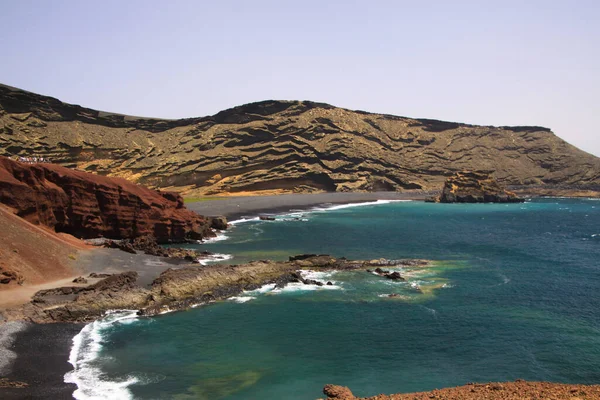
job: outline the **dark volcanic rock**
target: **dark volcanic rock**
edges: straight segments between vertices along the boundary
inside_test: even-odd
[[[225,217],[221,216],[216,216],[218,217],[210,217],[211,224],[211,228],[219,230],[226,230],[228,226],[227,220]]]
[[[114,239],[133,238],[146,235],[154,236],[159,242],[178,241],[189,239],[197,240],[215,235],[211,228],[211,221],[185,208],[181,197],[175,193],[151,190],[119,178],[111,178],[77,171],[51,164],[37,164],[33,165],[16,162],[4,157],[0,157],[0,202],[14,209],[19,216],[33,223],[45,225],[59,232],[66,232],[80,238],[93,238],[102,236]]]
[[[499,184],[490,174],[483,172],[461,172],[453,175],[446,182],[438,201],[442,203],[516,203],[525,201],[515,194],[504,189]]]
[[[398,280],[405,281],[405,278],[402,277],[399,272],[394,272],[383,275],[387,278],[393,280]]]
[[[254,290],[268,284],[275,284],[279,289],[291,282],[300,282],[323,286],[323,282],[303,278],[298,270],[305,268],[321,271],[365,269],[371,265],[369,261],[351,260],[326,256],[315,256],[300,260],[279,262],[265,260],[236,265],[184,266],[180,268],[170,268],[160,274],[152,283],[150,287],[142,287],[137,284],[137,272],[128,272],[112,275],[92,285],[81,287],[71,286],[39,291],[35,294],[32,302],[25,306],[4,311],[4,317],[9,320],[24,319],[42,323],[53,322],[85,322],[101,317],[107,310],[124,309],[138,309],[140,315],[155,315],[165,311],[185,309],[198,304],[219,300],[238,295],[245,290]]]
[[[113,248],[122,250],[131,254],[137,254],[137,253],[130,241],[124,240],[106,240],[104,243],[104,247],[109,248]]]

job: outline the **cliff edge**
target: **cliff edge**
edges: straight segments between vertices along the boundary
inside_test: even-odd
[[[53,164],[27,164],[10,160],[0,156],[0,202],[14,210],[15,214],[32,223],[46,226],[57,232],[64,232],[79,238],[93,238],[101,236],[114,239],[131,239],[143,236],[154,236],[159,243],[172,242],[180,242],[189,239],[197,240],[215,235],[211,229],[212,219],[201,216],[185,208],[181,196],[175,193],[152,190],[132,183],[124,179],[107,177],[73,170]]]

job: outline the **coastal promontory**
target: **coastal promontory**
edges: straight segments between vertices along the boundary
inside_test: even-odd
[[[514,193],[503,188],[491,174],[487,172],[483,172],[464,171],[455,174],[447,179],[440,195],[432,200],[442,203],[517,203],[525,201]]]
[[[185,208],[181,196],[176,193],[153,190],[132,183],[122,178],[112,178],[70,169],[54,164],[43,163],[27,164],[0,157],[0,203],[14,209],[16,214],[29,222],[46,226],[56,231],[71,234],[78,238],[90,238],[103,237],[115,239],[130,239],[150,235],[160,243],[171,242],[180,242],[187,239],[197,240],[215,235],[211,230],[212,219],[201,216]]]

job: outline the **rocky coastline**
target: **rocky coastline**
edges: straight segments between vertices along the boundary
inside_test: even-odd
[[[87,286],[68,286],[40,291],[35,294],[31,302],[20,307],[6,310],[3,317],[7,320],[25,320],[38,323],[68,322],[72,323],[89,322],[102,317],[108,310],[123,309],[137,309],[140,316],[151,316],[170,311],[184,310],[194,306],[228,298],[238,295],[244,291],[257,289],[267,284],[273,284],[281,288],[290,283],[298,283],[324,285],[328,283],[303,278],[300,271],[306,269],[319,271],[340,270],[367,270],[385,267],[412,266],[428,266],[428,260],[375,260],[363,261],[332,257],[328,255],[303,255],[292,257],[287,261],[278,261],[263,260],[237,265],[212,265],[200,267],[189,265],[165,270],[147,288],[137,284],[138,272],[131,271],[111,275]],[[397,272],[392,274],[382,275],[382,279],[404,280]]]

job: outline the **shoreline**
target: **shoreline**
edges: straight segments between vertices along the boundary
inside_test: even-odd
[[[26,382],[28,386],[21,388],[0,388],[0,398],[7,399],[40,398],[65,399],[73,399],[72,394],[77,389],[76,385],[64,382],[64,374],[73,369],[68,361],[73,339],[85,325],[69,323],[47,324],[21,323],[25,326],[14,334],[13,341],[9,348],[17,357],[6,367],[10,372],[1,375],[12,381]]]
[[[14,340],[9,349],[17,354],[8,374],[3,372],[0,376],[15,381],[23,381],[30,385],[25,388],[0,388],[0,397],[8,399],[28,397],[45,397],[70,399],[77,385],[64,383],[64,374],[73,369],[68,360],[72,346],[72,340],[86,324],[71,323],[38,324],[22,322],[26,327],[14,333]],[[217,209],[225,209],[215,214],[224,215],[233,220],[245,217],[255,217],[262,214],[285,213],[295,209],[307,210],[316,206],[339,204],[353,204],[381,200],[407,200],[420,201],[430,196],[428,193],[410,193],[376,192],[374,193],[331,193],[300,195],[296,194],[258,197],[240,197],[223,200],[192,203],[186,205],[189,209],[202,214]],[[131,256],[125,253],[109,250],[103,250],[104,255],[96,260],[95,265],[107,267],[106,261],[113,254],[118,258]],[[0,351],[4,344],[0,340]],[[0,323],[0,331],[4,324]],[[151,267],[158,268],[157,264]]]
[[[202,215],[212,216],[217,215],[224,215],[229,221],[240,219],[244,217],[255,217],[262,214],[275,214],[286,213],[294,209],[300,209],[304,211],[317,206],[337,204],[347,204],[368,202],[380,200],[404,200],[423,201],[437,192],[414,191],[414,192],[368,192],[363,193],[349,192],[334,192],[310,194],[290,194],[259,196],[217,197],[213,200],[186,203],[187,208]]]

